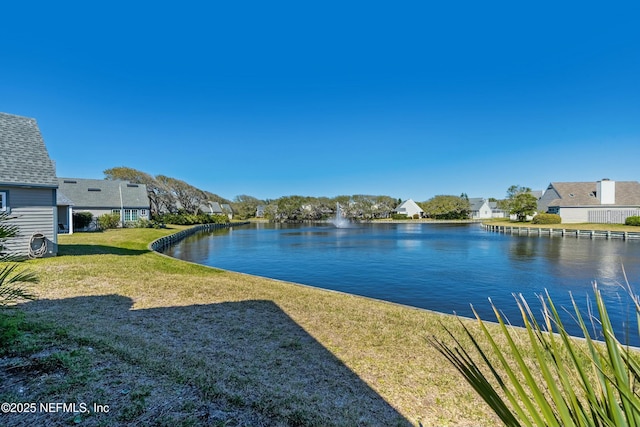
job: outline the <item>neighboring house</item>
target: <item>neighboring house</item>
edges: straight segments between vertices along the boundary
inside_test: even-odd
[[[399,206],[395,208],[394,212],[398,214],[404,214],[411,218],[412,217],[417,214],[420,218],[424,216],[424,212],[412,199],[408,199],[400,204]]]
[[[490,201],[489,203],[488,201],[492,214],[491,218],[502,218],[506,217],[505,211],[498,206],[498,202]]]
[[[223,214],[227,215],[227,216],[231,221],[233,218],[233,210],[229,204],[222,204],[220,205],[223,212]]]
[[[481,198],[469,198],[470,210],[470,217],[473,219],[487,219],[493,217],[493,212],[490,203],[487,199]]]
[[[221,206],[218,202],[215,202],[207,201],[199,207],[199,210],[203,213],[205,213],[211,215],[223,215],[223,210]]]
[[[263,218],[265,215],[266,207],[263,205],[258,205],[256,209],[256,213],[255,216],[257,218]]]
[[[58,185],[56,178],[55,167],[49,156],[37,123],[35,119],[8,114],[0,112],[0,211],[9,213],[9,223],[18,226],[19,235],[4,242],[5,250],[22,257],[52,256],[57,254],[57,221],[56,196]]]
[[[58,178],[59,189],[72,203],[74,212],[91,212],[95,220],[106,213],[117,213],[124,222],[132,222],[142,219],[150,219],[150,203],[148,198],[146,185],[117,180],[84,179],[78,178]],[[95,228],[95,222],[89,229]]]
[[[555,213],[561,216],[563,223],[624,223],[627,217],[640,215],[640,183],[636,181],[624,181],[618,182],[607,179],[595,182],[554,182],[549,185],[543,196],[539,199],[538,206],[539,212]]]

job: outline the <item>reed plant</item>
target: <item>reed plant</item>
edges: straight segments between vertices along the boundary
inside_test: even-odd
[[[572,296],[573,317],[581,329],[585,339],[573,337],[568,334],[557,309],[548,293],[540,297],[542,308],[541,323],[537,320],[522,294],[515,297],[522,316],[528,342],[524,345],[517,340],[522,334],[514,335],[514,329],[508,325],[500,311],[491,303],[501,332],[489,328],[474,310],[481,332],[473,332],[460,321],[463,330],[458,337],[445,327],[451,342],[433,337],[428,340],[462,375],[507,426],[640,426],[640,360],[638,349],[621,343],[616,336],[600,291],[594,282],[595,303],[598,313],[584,316]],[[640,326],[640,302],[638,296],[634,295],[627,281],[627,289],[635,307],[636,320]],[[470,346],[477,350],[477,355],[473,356],[464,346]],[[600,333],[591,335],[590,326]]]

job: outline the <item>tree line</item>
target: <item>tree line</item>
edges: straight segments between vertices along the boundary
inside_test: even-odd
[[[335,197],[317,197],[294,195],[272,199],[262,200],[249,195],[238,195],[232,200],[228,200],[216,194],[198,188],[182,180],[163,175],[153,175],[128,167],[115,167],[104,171],[105,179],[114,180],[123,180],[146,185],[149,199],[152,217],[167,214],[180,214],[197,215],[205,213],[209,203],[215,202],[231,205],[235,219],[246,219],[255,217],[259,207],[263,207],[263,217],[273,221],[315,221],[329,218],[335,214],[337,204],[340,204],[343,215],[350,220],[368,220],[388,218],[403,200],[385,195],[343,195]],[[468,219],[472,213],[468,196],[464,193],[459,196],[449,195],[437,195],[426,201],[417,203],[423,210],[427,218],[438,219]],[[507,198],[497,202],[500,208],[522,220],[535,212],[537,201],[529,188],[513,185],[507,191]]]

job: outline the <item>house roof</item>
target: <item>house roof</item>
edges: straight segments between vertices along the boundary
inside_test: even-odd
[[[62,192],[58,190],[56,194],[56,205],[59,206],[72,206],[75,204],[69,198],[65,196]]]
[[[569,206],[597,206],[601,205],[600,200],[597,194],[597,182],[552,182],[549,187],[554,189],[559,197],[548,201],[545,206],[571,207]],[[640,183],[635,181],[615,181],[615,205],[624,206],[640,205]]]
[[[222,214],[223,212],[222,208],[218,202],[214,202],[208,201],[204,203],[198,208],[204,213],[211,214]]]
[[[126,208],[132,208],[149,209],[149,201],[147,193],[146,185],[132,183],[125,181],[117,180],[82,179],[76,178],[58,178],[59,187],[59,191],[64,193],[65,196],[72,201],[76,210],[86,208],[108,208],[119,209],[121,206],[120,194],[122,194],[122,206]]]
[[[54,165],[49,156],[38,126],[35,119],[3,113],[0,114],[0,184],[47,187],[55,188],[58,184]]]
[[[470,210],[475,211],[479,211],[481,207],[485,204],[486,200],[483,198],[468,198],[468,199],[470,206]]]
[[[398,206],[397,206],[395,210],[397,211],[409,209],[413,211],[422,212],[424,212],[420,206],[415,202],[411,199],[407,199],[407,200],[403,202]]]

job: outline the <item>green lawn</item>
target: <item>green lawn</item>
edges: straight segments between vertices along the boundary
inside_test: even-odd
[[[23,263],[38,274],[41,282],[32,288],[40,300],[23,304],[22,339],[0,358],[0,400],[7,402],[77,402],[86,404],[91,411],[2,415],[0,423],[19,425],[68,425],[105,426],[128,425],[225,425],[345,425],[495,425],[498,420],[443,356],[425,342],[428,336],[444,337],[440,322],[455,330],[461,330],[453,317],[330,291],[204,267],[153,253],[146,248],[150,241],[182,229],[130,229],[60,236],[60,256]],[[94,412],[93,404],[108,405],[109,412]]]

